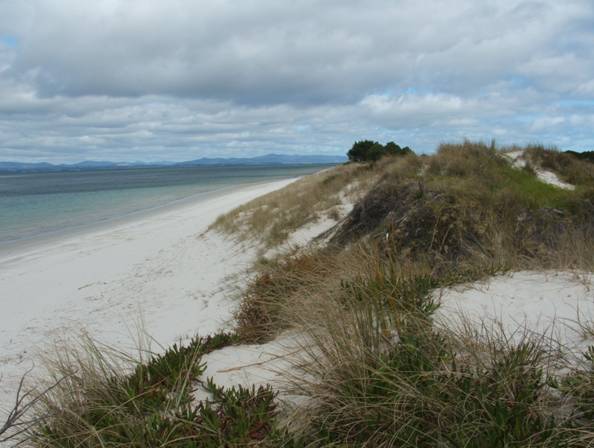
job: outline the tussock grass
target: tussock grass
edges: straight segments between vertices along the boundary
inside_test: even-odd
[[[266,247],[272,247],[284,243],[292,232],[309,223],[317,221],[321,216],[338,217],[336,207],[340,206],[346,201],[355,202],[376,181],[385,162],[383,161],[375,165],[353,163],[339,166],[302,178],[282,189],[260,197],[218,218],[211,228],[236,237],[243,241],[249,239],[261,242]]]
[[[266,266],[248,286],[236,315],[237,327],[237,333],[242,340],[248,342],[264,342],[271,338],[280,331],[290,325],[283,317],[283,309],[287,303],[291,303],[291,298],[309,290],[319,290],[318,286],[325,284],[324,288],[330,287],[337,270],[336,261],[330,254],[326,255],[319,253],[303,252],[294,256],[270,261]]]

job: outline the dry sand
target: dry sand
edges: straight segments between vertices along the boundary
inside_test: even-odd
[[[574,190],[575,186],[560,180],[556,173],[539,167],[533,167],[537,178],[543,182],[557,187],[563,189],[570,190]],[[502,154],[509,159],[513,167],[520,169],[524,168],[527,164],[526,156],[523,150],[517,150],[504,153]]]
[[[436,319],[439,324],[449,328],[455,328],[469,323],[479,334],[492,331],[503,332],[512,341],[518,341],[527,335],[538,338],[543,337],[561,349],[570,360],[583,359],[581,355],[589,345],[594,344],[594,334],[590,334],[584,327],[594,328],[594,277],[592,273],[578,272],[543,271],[522,271],[492,277],[486,280],[436,291],[441,305],[436,314]]]

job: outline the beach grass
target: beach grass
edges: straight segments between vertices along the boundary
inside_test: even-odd
[[[211,228],[233,236],[241,241],[251,240],[260,242],[268,248],[280,245],[296,230],[325,216],[337,218],[339,214],[338,209],[346,203],[353,202],[360,198],[377,179],[381,171],[367,164],[345,164],[300,179],[290,185],[249,202],[218,218]]]

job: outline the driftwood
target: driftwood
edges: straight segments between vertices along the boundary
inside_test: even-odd
[[[275,355],[272,357],[263,361],[256,362],[239,366],[218,370],[217,369],[217,373],[228,373],[233,371],[237,371],[241,370],[245,368],[260,366],[279,359],[288,357],[298,353],[303,350],[301,348],[290,353],[285,354]]]
[[[43,416],[37,415],[30,415],[35,406],[46,394],[57,386],[64,378],[61,379],[41,392],[29,391],[24,391],[24,383],[27,376],[32,371],[32,368],[21,377],[16,393],[14,404],[4,422],[0,427],[0,443],[5,443],[11,441],[17,441],[18,437],[26,433],[43,420]]]

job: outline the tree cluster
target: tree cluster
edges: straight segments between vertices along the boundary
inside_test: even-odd
[[[349,161],[356,162],[376,161],[385,156],[399,156],[413,153],[413,150],[407,146],[401,147],[397,144],[393,142],[389,142],[383,145],[375,141],[368,140],[356,141],[347,154]]]
[[[571,155],[581,160],[585,160],[594,163],[594,151],[587,151],[577,152],[569,150],[564,152]]]

